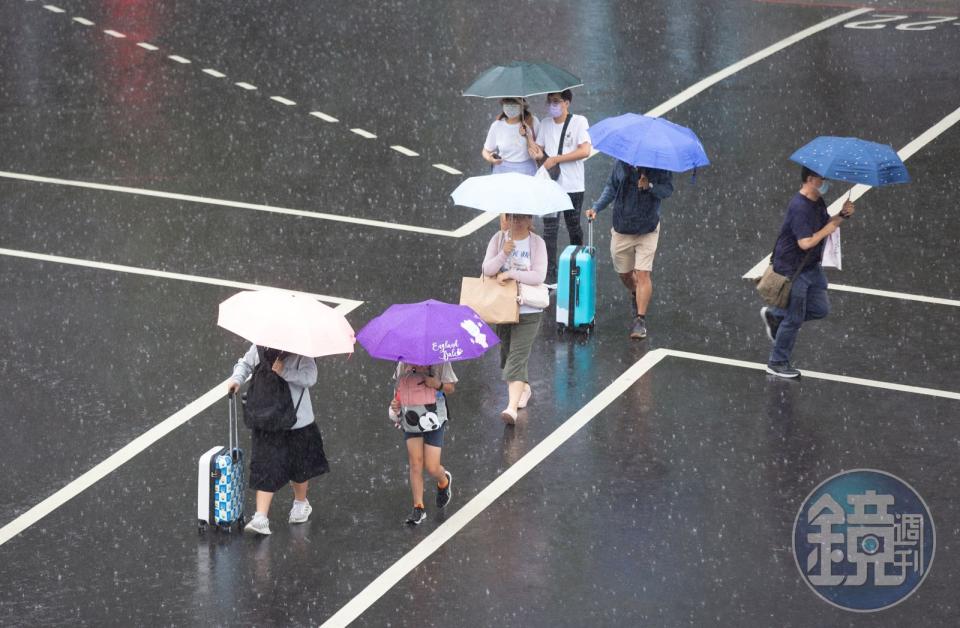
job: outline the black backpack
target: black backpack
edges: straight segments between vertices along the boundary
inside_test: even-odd
[[[246,428],[270,432],[289,430],[297,421],[297,412],[305,390],[301,394],[295,407],[293,403],[289,384],[271,369],[275,358],[283,359],[284,353],[277,356],[269,355],[273,352],[257,346],[259,361],[253,372],[248,388],[243,397],[243,417]]]

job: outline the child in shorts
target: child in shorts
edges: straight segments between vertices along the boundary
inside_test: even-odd
[[[409,463],[409,478],[414,507],[404,523],[417,526],[427,518],[423,500],[423,468],[437,481],[436,507],[441,510],[449,503],[452,493],[451,488],[452,474],[441,465],[441,454],[447,417],[445,396],[454,392],[457,379],[450,363],[427,366],[399,362],[395,375],[396,383],[395,394],[389,408],[389,415],[399,429],[404,431]]]

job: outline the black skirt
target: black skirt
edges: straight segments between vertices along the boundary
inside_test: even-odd
[[[249,489],[269,492],[275,492],[290,482],[301,483],[329,471],[329,465],[325,455],[322,438],[316,422],[300,429],[270,432],[252,430],[252,451],[250,459]]]

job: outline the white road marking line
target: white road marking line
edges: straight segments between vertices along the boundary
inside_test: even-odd
[[[827,286],[829,290],[848,292],[904,300],[921,302],[925,303],[960,307],[960,300],[951,299],[875,289],[858,287],[829,282]],[[765,270],[770,261],[770,253],[756,265],[741,277],[748,280],[759,278]]]
[[[687,88],[679,94],[651,110],[646,115],[654,117],[658,117],[682,104],[712,86],[745,68],[758,62],[808,37],[858,15],[874,11],[868,7],[847,12],[832,18],[828,19],[788,37],[741,60]]]
[[[401,231],[458,238],[468,235],[473,231],[464,231],[464,227],[451,231],[348,216],[272,206],[153,190],[87,182],[0,171],[0,177],[27,181],[125,193],[244,209],[333,221]],[[497,214],[491,213],[482,215],[466,224],[477,228],[497,218]]]
[[[467,223],[463,225],[449,234],[453,237],[460,238],[470,235],[484,226],[494,221],[499,219],[499,214],[488,212],[484,212],[479,215]]]
[[[455,175],[461,175],[464,174],[460,171],[447,165],[440,163],[436,163],[432,166],[450,174]]]
[[[168,58],[176,62],[183,64],[190,64],[191,62],[190,60],[181,56],[177,55],[168,55]]]
[[[659,362],[667,353],[662,349],[657,349],[649,352],[582,408],[505,471],[366,587],[320,626],[324,628],[347,626],[358,617],[410,572],[425,560],[560,446]]]
[[[0,528],[0,546],[19,534],[133,458],[161,438],[211,406],[225,395],[227,380],[219,384],[182,409],[148,430],[120,449],[113,454],[7,524]]]
[[[296,102],[280,96],[271,96],[270,99],[285,105],[291,106],[296,104]]]
[[[908,385],[814,371],[802,369],[802,378],[823,380],[889,390],[956,400],[960,400],[960,392],[949,391]],[[757,370],[766,370],[766,364],[676,350],[666,349],[665,351],[669,356]]]
[[[258,88],[257,87],[248,83],[244,82],[236,82],[235,85],[242,88],[246,90],[255,90]]]
[[[94,22],[82,17],[74,17],[73,20],[74,21],[81,24],[86,26],[90,26],[94,25]]]
[[[207,74],[216,78],[224,78],[226,75],[216,70],[210,68],[206,68],[201,71]]]
[[[916,301],[933,304],[953,306],[960,307],[960,300],[956,300],[936,297],[931,297],[920,295],[858,287],[830,283],[828,287],[832,290],[858,293],[904,300]]]
[[[897,152],[898,155],[904,162],[926,145],[932,141],[960,120],[960,107],[952,112],[928,129]],[[838,214],[847,198],[855,202],[873,187],[862,184],[856,184],[837,198],[828,208],[828,213],[832,216]],[[762,276],[769,262],[770,254],[768,254],[756,264],[741,277],[745,279],[757,279]],[[877,294],[884,291],[871,291],[867,289],[858,289],[866,294]]]
[[[47,9],[49,11],[56,13],[63,13],[66,11],[65,10],[57,6],[53,5],[43,5],[43,8]]]
[[[137,43],[137,47],[138,46],[149,51],[156,51],[160,49],[156,46],[147,42],[141,42]]]
[[[49,514],[145,450],[161,438],[208,408],[225,396],[227,379],[219,384],[182,409],[148,430],[98,464],[78,477],[7,524],[0,528],[0,546]],[[101,269],[233,287],[243,289],[264,289],[266,286],[157,271],[137,268],[0,248],[0,254],[24,258],[63,263]],[[355,300],[305,293],[319,300],[338,304],[335,309],[346,315],[364,302]]]
[[[314,111],[309,113],[309,115],[314,116],[318,118],[327,122],[334,123],[339,122],[338,119],[325,113],[318,111]]]
[[[242,290],[260,290],[274,288],[256,284],[157,270],[95,261],[5,248],[0,248],[0,255],[83,267],[174,280],[236,288]],[[313,298],[329,303],[350,306],[350,311],[364,302],[362,301],[312,293],[303,293]]]
[[[393,145],[389,147],[404,155],[414,157],[419,156],[419,153],[416,152],[401,145]]]
[[[119,38],[126,38],[126,35],[117,31],[108,29],[103,31],[106,34],[112,37]]]
[[[378,137],[374,134],[361,128],[352,128],[350,131],[365,138],[370,139]]]
[[[373,604],[527,474],[551,454],[666,357],[675,357],[764,371],[767,365],[739,360],[666,349],[655,349],[650,351],[606,388],[505,471],[430,534],[416,545],[322,624],[320,628],[345,627],[355,620]],[[960,393],[803,370],[804,377],[952,399],[960,400]]]

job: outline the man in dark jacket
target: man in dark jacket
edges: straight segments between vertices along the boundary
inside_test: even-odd
[[[647,338],[645,315],[652,295],[652,283],[651,274],[660,231],[660,203],[673,193],[672,176],[669,171],[650,168],[639,168],[619,160],[615,165],[601,196],[586,214],[590,220],[614,201],[610,249],[614,268],[631,295],[633,317],[631,326],[630,337],[636,339]]]
[[[789,302],[786,309],[763,307],[761,311],[767,335],[773,343],[766,370],[770,374],[785,378],[797,378],[801,372],[791,366],[790,361],[798,332],[804,321],[822,319],[828,315],[830,307],[827,295],[827,279],[821,266],[825,239],[838,228],[843,221],[853,215],[855,208],[853,203],[847,199],[838,215],[831,217],[822,196],[828,192],[829,182],[813,170],[803,167],[801,172],[802,186],[789,202],[784,221],[775,246],[772,261],[774,271],[787,277],[796,276],[791,285]]]

